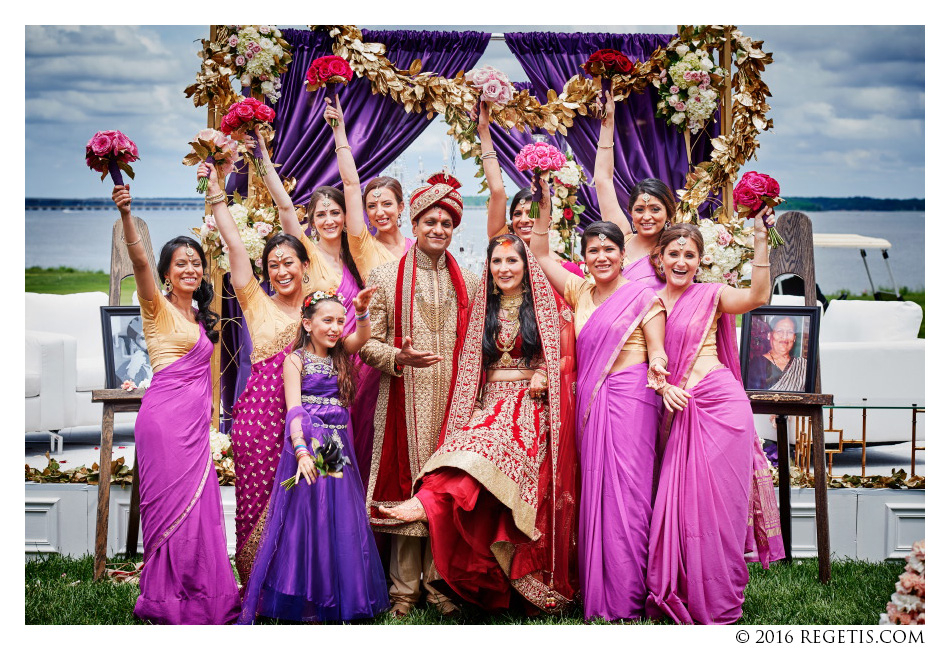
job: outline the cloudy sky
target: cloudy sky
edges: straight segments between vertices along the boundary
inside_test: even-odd
[[[776,61],[763,74],[771,90],[775,129],[762,135],[759,159],[747,166],[779,177],[785,196],[863,196],[904,198],[924,196],[924,27],[907,26],[741,26],[753,39],[762,39]],[[138,196],[189,196],[193,192],[194,170],[180,165],[189,139],[205,124],[206,110],[196,109],[181,91],[193,81],[198,65],[197,40],[208,35],[207,25],[195,26],[27,26],[25,31],[26,193],[27,197],[75,197],[108,196],[109,192],[85,166],[82,151],[87,140],[96,130],[116,128],[128,133],[138,144],[143,159],[135,165]],[[437,171],[443,166],[443,145],[450,140],[438,118],[403,156],[408,168],[417,169],[420,155],[427,171]],[[491,42],[480,63],[504,69],[515,81],[527,78],[503,42]],[[536,28],[557,31],[673,32],[674,25],[586,25]],[[475,186],[470,163],[456,159],[456,172],[465,185]],[[494,32],[527,30],[524,26],[458,26]],[[380,25],[360,25],[383,30]]]

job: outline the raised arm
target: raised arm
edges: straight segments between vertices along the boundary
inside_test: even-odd
[[[141,236],[135,227],[131,211],[131,197],[128,184],[121,186],[115,186],[112,193],[112,198],[119,210],[123,225],[123,234],[125,242],[132,264],[137,294],[146,301],[154,301],[157,291],[154,278]]]
[[[532,236],[530,240],[530,250],[535,256],[546,276],[557,293],[563,296],[567,282],[576,276],[564,268],[559,261],[551,255],[548,232],[550,227],[551,215],[551,203],[547,183],[541,179],[542,197],[539,207],[539,216],[535,219],[532,229]]]
[[[310,453],[303,453],[306,449],[306,440],[302,430],[301,417],[296,417],[290,424],[290,441],[297,457],[298,467],[296,475],[297,482],[302,475],[309,486],[317,479],[317,475]],[[287,411],[289,412],[292,408],[301,406],[301,382],[302,362],[296,354],[288,354],[283,363],[283,373],[284,389]]]
[[[337,125],[332,127],[339,171],[343,185],[343,190],[345,202],[345,224],[350,235],[354,237],[360,236],[365,228],[363,217],[363,206],[359,175],[351,147],[348,143],[343,112],[337,94],[335,107],[327,97],[325,100],[327,104],[324,114],[324,118],[329,124],[331,119],[337,119]]]
[[[766,304],[769,299],[771,287],[766,222],[773,225],[775,220],[772,215],[773,209],[764,205],[754,218],[754,252],[752,264],[751,287],[747,289],[740,289],[732,287],[726,287],[721,294],[719,305],[719,311],[732,314],[741,314]]]
[[[605,99],[605,113],[602,121],[595,160],[594,175],[595,189],[603,220],[615,223],[621,230],[625,237],[632,233],[631,227],[618,201],[614,181],[614,130],[615,102],[611,92],[607,91]]]
[[[365,288],[358,293],[354,298],[352,303],[356,314],[356,330],[346,337],[343,344],[345,352],[350,355],[356,354],[370,338],[371,330],[369,318],[368,307],[371,298],[378,288],[378,286],[374,285]]]
[[[263,180],[277,208],[281,226],[283,232],[299,239],[303,236],[303,230],[298,219],[296,210],[290,197],[287,193],[270,157],[262,137],[259,131],[260,126],[255,126],[254,132],[255,136],[253,141],[254,145],[260,148],[263,157],[266,174]]]
[[[239,232],[238,228],[228,207],[226,197],[218,198],[223,194],[217,176],[212,167],[206,163],[198,163],[198,177],[208,177],[207,195],[213,202],[211,206],[216,225],[222,239],[227,246],[232,285],[237,289],[245,287],[249,282],[254,281],[254,277],[247,251]]]
[[[480,102],[477,131],[481,145],[483,167],[490,194],[488,203],[487,216],[487,231],[490,238],[495,236],[506,227],[505,215],[507,199],[499,161],[492,142],[489,126],[489,108],[486,102]]]

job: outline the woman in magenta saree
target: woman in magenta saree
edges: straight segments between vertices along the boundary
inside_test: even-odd
[[[670,226],[675,212],[676,199],[671,189],[661,180],[654,178],[646,178],[636,184],[632,190],[627,210],[631,215],[629,219],[621,208],[614,183],[614,130],[615,100],[609,91],[605,98],[604,112],[595,160],[594,180],[597,197],[603,220],[613,223],[620,228],[624,235],[625,263],[622,273],[625,279],[642,282],[657,292],[664,284],[655,274],[650,258],[661,233]]]
[[[578,366],[575,427],[581,468],[581,494],[578,515],[578,562],[585,618],[603,617],[608,620],[639,618],[644,614],[646,566],[659,401],[653,389],[661,384],[664,370],[662,305],[653,290],[642,283],[629,281],[620,274],[624,254],[623,237],[616,224],[595,221],[586,228],[581,238],[582,253],[594,279],[593,285],[567,272],[551,259],[544,230],[532,238],[532,249],[556,291],[563,291],[564,299],[574,310]],[[535,228],[547,228],[550,213],[543,200]]]
[[[134,611],[136,617],[158,624],[223,624],[234,620],[239,610],[238,594],[227,551],[222,502],[211,454],[209,433],[212,401],[210,360],[218,315],[209,310],[214,291],[204,278],[205,257],[197,241],[181,236],[163,245],[157,269],[168,293],[167,297],[156,287],[144,247],[131,218],[129,187],[116,186],[112,194],[122,216],[124,233],[133,267],[148,351],[155,373],[142,401],[135,428],[137,469],[140,478],[141,518],[144,542],[144,562],[139,580],[140,592]],[[192,309],[193,298],[199,306]]]
[[[770,289],[763,215],[756,216],[755,252],[751,289],[738,289],[720,284],[693,284],[704,244],[698,228],[690,224],[677,224],[660,238],[660,259],[667,282],[660,295],[667,304],[666,349],[669,355],[669,383],[663,390],[664,411],[660,432],[659,452],[662,459],[650,531],[647,611],[652,617],[668,616],[680,624],[730,624],[741,618],[744,589],[748,582],[747,552],[764,566],[784,556],[779,519],[769,467],[756,434],[749,401],[742,386],[733,315],[766,303]]]

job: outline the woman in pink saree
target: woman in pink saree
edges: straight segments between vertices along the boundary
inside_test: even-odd
[[[156,286],[145,250],[131,217],[131,199],[128,186],[116,186],[112,195],[122,217],[125,241],[132,263],[148,352],[155,374],[143,398],[135,428],[137,468],[140,479],[141,515],[144,546],[144,561],[139,582],[141,592],[134,609],[135,616],[156,624],[226,624],[239,614],[238,592],[228,556],[222,502],[211,454],[209,437],[212,401],[210,356],[219,333],[214,328],[220,317],[209,309],[214,291],[204,277],[205,257],[198,242],[188,237],[178,237],[163,245],[157,268],[167,296]],[[191,307],[194,298],[199,308]]]
[[[551,258],[546,231],[550,222],[550,201],[545,191],[530,247],[551,284],[574,310],[578,374],[577,379],[575,428],[581,468],[581,494],[578,515],[578,563],[585,618],[601,617],[608,620],[640,618],[647,595],[645,581],[659,399],[653,390],[664,383],[666,357],[663,347],[664,323],[662,303],[646,284],[628,280],[620,274],[624,252],[623,237],[618,227],[608,222],[594,222],[586,227],[581,239],[582,254],[595,282],[576,277]]]
[[[767,302],[769,295],[768,247],[766,242],[765,209],[755,217],[755,249],[750,289],[739,289],[719,284],[694,284],[693,279],[703,254],[703,239],[696,225],[679,223],[661,235],[658,246],[658,265],[667,281],[659,293],[667,308],[665,347],[669,357],[668,385],[662,389],[664,407],[658,450],[661,461],[650,532],[647,584],[649,591],[647,610],[652,617],[668,616],[680,624],[730,624],[742,617],[743,592],[748,582],[746,552],[764,566],[785,556],[771,474],[754,427],[750,404],[742,385],[735,334],[734,314],[746,312]]]
[[[625,278],[642,282],[657,292],[664,284],[655,274],[650,258],[661,233],[670,226],[675,212],[676,199],[671,189],[661,179],[647,178],[635,184],[626,210],[631,215],[629,219],[621,208],[614,183],[614,124],[615,102],[611,93],[607,91],[595,162],[594,181],[597,197],[603,220],[613,223],[619,227],[624,235],[625,261],[622,273]]]

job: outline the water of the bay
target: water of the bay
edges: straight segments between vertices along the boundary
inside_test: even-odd
[[[62,265],[84,270],[109,270],[112,226],[117,216],[117,211],[26,211],[26,266],[56,267]],[[913,289],[924,289],[924,212],[873,212],[835,211],[809,213],[815,233],[851,233],[887,239],[893,246],[888,252],[896,284]],[[853,249],[831,249],[817,248],[815,252],[817,282],[825,293],[843,289],[858,293],[868,291],[870,287],[859,252]],[[456,234],[451,249],[463,264],[480,273],[487,241],[485,208],[465,207],[463,226]],[[184,210],[155,210],[138,213],[148,224],[153,247],[157,253],[162,243],[180,234],[191,234],[191,228],[201,225],[202,214]],[[879,251],[868,250],[868,264],[876,286],[890,288],[890,281]],[[409,226],[403,225],[403,232],[410,234]]]

